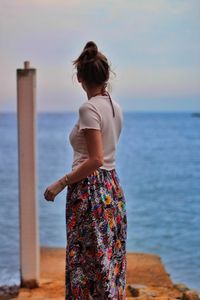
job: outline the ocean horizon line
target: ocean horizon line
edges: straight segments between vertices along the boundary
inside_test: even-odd
[[[131,113],[142,114],[196,114],[196,113],[200,114],[200,109],[198,110],[126,110],[122,109],[125,114]],[[76,113],[79,111],[77,110],[58,110],[52,111],[37,111],[37,114],[61,114],[72,113]],[[9,111],[0,111],[0,115],[3,114],[17,114],[17,111],[11,111],[7,110]]]

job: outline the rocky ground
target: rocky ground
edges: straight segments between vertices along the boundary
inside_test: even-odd
[[[127,253],[127,286],[126,288],[127,300],[135,299],[140,300],[148,300],[153,299],[158,300],[173,300],[177,299],[186,300],[200,300],[200,298],[197,291],[189,289],[188,287],[180,283],[173,283],[162,262],[159,256],[157,255],[146,253]],[[41,277],[38,288],[23,288],[10,290],[11,294],[5,293],[6,287],[0,290],[0,300],[12,299],[13,300],[48,300],[52,299],[59,300],[64,300],[64,281],[65,259],[65,249],[61,248],[49,248],[41,247]]]

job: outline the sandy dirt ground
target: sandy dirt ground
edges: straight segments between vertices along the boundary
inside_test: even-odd
[[[181,299],[182,293],[175,285],[172,281],[163,264],[160,257],[157,255],[149,253],[127,253],[127,280],[126,295],[129,300],[137,297],[138,300],[155,299],[165,300],[170,299]],[[41,247],[41,265],[39,287],[30,289],[31,288],[20,288],[18,296],[11,299],[16,300],[27,300],[31,299],[38,300],[48,300],[52,299],[59,300],[64,300],[65,253],[65,249],[61,248],[53,248]]]

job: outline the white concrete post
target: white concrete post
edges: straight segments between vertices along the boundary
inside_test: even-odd
[[[20,240],[20,266],[21,286],[28,287],[35,287],[39,286],[40,268],[40,256],[39,233],[38,203],[37,198],[37,155],[36,132],[37,125],[36,112],[36,69],[30,68],[30,63],[26,61],[24,64],[24,69],[17,69],[17,107],[18,141],[18,157],[19,179],[19,196]]]

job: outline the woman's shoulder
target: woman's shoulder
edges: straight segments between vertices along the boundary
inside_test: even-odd
[[[78,114],[79,112],[79,120],[81,119],[83,120],[88,119],[92,120],[96,119],[100,121],[102,118],[101,112],[100,111],[96,105],[89,100],[82,103],[79,107]]]
[[[89,100],[88,100],[84,102],[79,106],[79,113],[82,112],[90,111],[95,109],[97,108],[95,104],[96,103],[94,103]]]
[[[110,100],[109,97],[109,95],[102,96],[100,95],[96,97],[92,97],[89,101],[86,101],[93,106],[97,108],[100,107],[105,107],[109,102],[109,105],[111,100],[112,102],[112,103],[120,109],[121,109],[119,102],[114,98],[116,97],[110,96]]]
[[[98,97],[93,97],[90,99],[82,103],[79,108],[79,114],[95,113],[101,115],[107,114],[106,113],[107,110],[108,112],[108,105],[111,105],[110,100],[108,97],[103,97],[100,100],[101,96]],[[111,97],[111,100],[115,110],[117,111],[119,115],[121,115],[123,114],[122,109],[120,105],[116,100]]]

